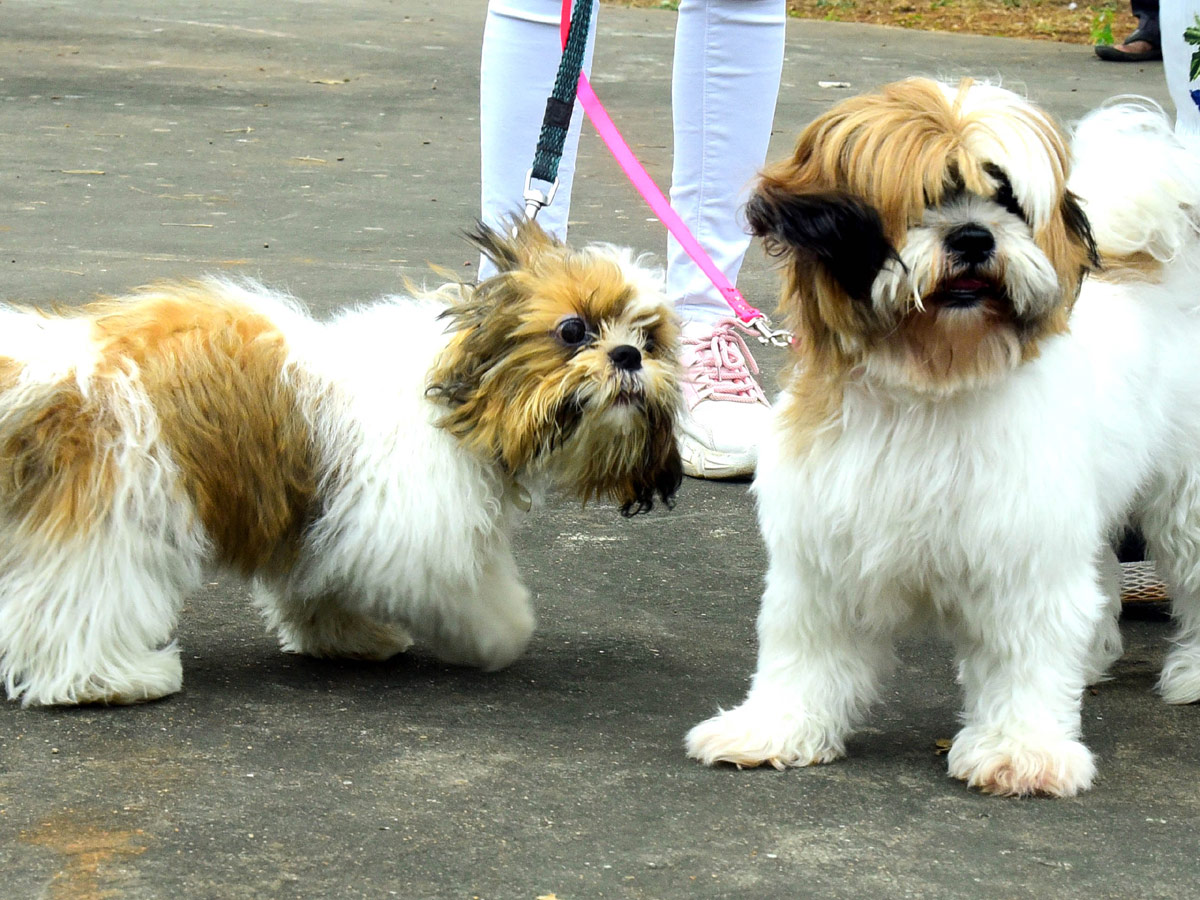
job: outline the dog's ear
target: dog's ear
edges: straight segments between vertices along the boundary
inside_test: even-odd
[[[1068,232],[1085,249],[1088,264],[1093,270],[1101,267],[1100,255],[1094,237],[1090,222],[1076,195],[1067,190],[1064,195],[1061,207],[1061,213],[1064,225]]]
[[[746,216],[753,233],[764,239],[768,254],[812,259],[826,268],[848,296],[860,300],[869,300],[871,286],[880,270],[889,259],[899,259],[896,250],[886,236],[882,219],[877,210],[859,197],[840,191],[808,192],[797,193],[774,181],[764,178],[746,204]]]
[[[498,274],[475,285],[464,286],[455,300],[439,316],[449,323],[447,330],[458,333],[439,358],[430,377],[427,394],[446,403],[453,411],[440,424],[462,439],[480,430],[479,424],[487,399],[484,382],[498,360],[511,350],[522,310],[528,298],[520,280],[513,274],[525,268],[537,254],[562,245],[531,220],[514,216],[498,228],[479,221],[466,234],[467,240],[497,266]]]
[[[500,228],[490,226],[481,221],[477,221],[475,227],[466,234],[467,240],[492,262],[501,274],[528,266],[533,258],[549,249],[563,246],[560,242],[546,232],[534,221],[521,216],[515,216],[506,220]]]
[[[503,430],[495,395],[487,390],[487,383],[496,365],[514,346],[513,334],[519,326],[524,297],[515,278],[503,273],[478,284],[464,288],[458,298],[439,315],[454,336],[439,356],[429,376],[426,394],[446,405],[448,411],[439,421],[439,425],[484,456],[503,457]]]

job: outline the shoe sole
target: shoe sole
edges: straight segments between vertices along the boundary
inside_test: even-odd
[[[1148,51],[1126,52],[1117,50],[1111,45],[1099,45],[1095,47],[1095,55],[1103,61],[1128,62],[1158,61],[1163,59],[1161,49],[1156,49]]]
[[[753,476],[755,469],[756,460],[753,454],[727,454],[707,450],[689,440],[680,439],[679,447],[684,473],[692,478],[719,480]]]

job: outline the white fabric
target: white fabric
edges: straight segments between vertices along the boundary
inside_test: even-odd
[[[523,211],[524,179],[532,164],[548,98],[553,88],[561,55],[559,28],[561,0],[493,0],[489,5],[483,38],[480,77],[481,166],[481,216],[486,225],[497,226],[506,217]],[[565,239],[578,142],[584,115],[576,105],[559,169],[559,187],[554,202],[539,213],[538,221],[548,232]],[[596,25],[593,18],[583,70],[590,74]],[[490,261],[481,258],[480,278],[496,273]]]
[[[1160,5],[1160,24],[1162,48],[1167,86],[1176,109],[1176,133],[1182,136],[1200,137],[1200,109],[1190,93],[1192,89],[1200,90],[1200,79],[1193,81],[1189,78],[1191,61],[1194,53],[1200,52],[1200,46],[1186,42],[1183,35],[1186,28],[1200,28],[1197,20],[1200,15],[1200,3],[1195,0],[1165,0]]]
[[[782,68],[786,17],[785,0],[683,0],[679,8],[673,68],[672,97],[674,132],[674,158],[670,196],[673,207],[726,276],[735,283],[750,240],[740,213],[750,181],[765,161]],[[668,298],[676,303],[683,319],[713,322],[730,314],[718,291],[672,238],[668,242]]]
[[[673,73],[674,162],[670,195],[674,207],[721,269],[734,282],[750,240],[738,214],[748,184],[766,157],[782,66],[786,18],[785,0],[683,0],[679,7]],[[522,208],[523,180],[532,160],[546,99],[551,90],[560,54],[558,27],[559,0],[494,0],[489,4],[481,68],[482,215],[489,223]],[[668,295],[684,318],[713,322],[729,315],[729,308],[705,277],[671,239],[668,249]],[[578,109],[560,168],[560,185],[555,202],[540,213],[538,221],[559,236],[565,236],[579,126]],[[490,266],[481,265],[480,276],[491,274]]]

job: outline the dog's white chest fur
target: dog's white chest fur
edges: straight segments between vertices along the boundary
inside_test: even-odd
[[[1180,434],[1181,423],[1200,422],[1200,402],[1191,386],[1200,382],[1200,320],[1177,305],[1152,305],[1123,286],[1088,281],[1073,314],[1071,333],[1045,341],[1041,355],[991,387],[948,398],[919,398],[858,385],[848,387],[840,427],[819,437],[810,451],[797,456],[786,424],[787,395],[776,406],[780,419],[763,448],[754,489],[767,542],[781,547],[789,543],[828,579],[944,606],[955,604],[972,585],[1037,575],[1084,551],[1122,516],[1148,479],[1169,477],[1171,446],[1188,456],[1187,442],[1200,440],[1200,426]]]

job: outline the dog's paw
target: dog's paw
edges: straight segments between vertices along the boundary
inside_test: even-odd
[[[1190,646],[1178,646],[1167,655],[1158,685],[1158,689],[1166,703],[1177,704],[1188,704],[1200,700],[1200,649]]]
[[[77,673],[37,673],[37,677],[20,681],[9,687],[10,698],[21,702],[23,706],[114,705],[131,705],[155,700],[178,692],[182,685],[182,670],[177,647],[173,645],[127,658],[105,661],[93,671]]]
[[[741,767],[756,767],[767,763],[780,770],[788,767],[799,767],[828,762],[845,755],[842,741],[831,736],[828,730],[816,727],[807,720],[773,710],[758,711],[747,703],[737,708],[722,712],[692,728],[686,739],[687,754],[706,765],[726,763]]]
[[[354,659],[374,662],[386,660],[409,649],[414,640],[402,626],[344,612],[331,610],[320,622],[302,630],[297,628],[280,629],[280,648],[286,652],[322,658],[335,658]]]
[[[1036,741],[1031,737],[1016,738],[968,727],[962,730],[955,739],[949,754],[949,774],[988,794],[1016,797],[1035,796],[1070,797],[1090,788],[1095,775],[1095,763],[1091,753],[1080,741],[1058,738]]]
[[[535,616],[526,602],[505,606],[498,606],[475,618],[467,616],[448,617],[441,622],[438,632],[430,638],[431,649],[443,663],[478,668],[486,672],[492,672],[505,668],[522,655],[532,637],[535,626]]]

